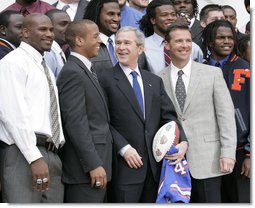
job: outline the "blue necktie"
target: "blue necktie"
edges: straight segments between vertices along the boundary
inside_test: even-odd
[[[136,71],[132,71],[134,72],[131,72],[131,74],[133,78],[133,88],[137,99],[142,112],[144,114],[143,98],[142,95],[141,89],[137,79],[138,73]]]
[[[113,65],[115,65],[117,63],[117,59],[116,59],[114,51],[113,42],[111,38],[108,39],[109,46],[108,50],[110,54]]]

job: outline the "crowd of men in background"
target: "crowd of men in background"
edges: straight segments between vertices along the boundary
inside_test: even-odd
[[[152,146],[153,139],[159,128],[168,122],[175,121],[180,128],[180,140],[177,153],[164,156],[176,165],[185,157],[189,166],[192,185],[190,203],[250,203],[250,178],[251,172],[250,141],[250,21],[246,23],[245,34],[236,27],[238,14],[231,5],[209,4],[200,9],[197,0],[58,0],[53,6],[41,0],[17,0],[0,14],[0,168],[1,202],[9,203],[155,203],[159,186],[161,163],[157,163],[153,157]],[[244,0],[245,9],[250,13],[250,0]]]

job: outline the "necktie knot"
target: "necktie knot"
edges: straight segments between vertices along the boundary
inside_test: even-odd
[[[62,9],[62,11],[65,11],[69,8],[71,7],[67,4],[68,5],[65,5]]]
[[[179,69],[178,74],[179,77],[183,75],[184,73],[181,69],[180,71]]]
[[[134,71],[130,73],[134,79],[137,79],[138,73],[135,71]]]

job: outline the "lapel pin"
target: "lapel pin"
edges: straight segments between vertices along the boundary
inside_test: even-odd
[[[153,85],[149,84],[150,87]]]

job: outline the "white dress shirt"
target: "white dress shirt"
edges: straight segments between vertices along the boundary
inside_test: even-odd
[[[50,100],[49,87],[42,63],[43,56],[31,46],[22,41],[19,47],[5,56],[0,62],[0,124],[0,140],[9,145],[16,144],[28,162],[29,164],[34,161],[42,157],[40,152],[36,145],[36,138],[35,133],[43,134],[51,138],[50,111]],[[64,138],[62,128],[59,108],[58,107],[60,128],[60,144],[64,145]],[[54,75],[50,71],[50,75],[53,82],[56,96],[58,100],[58,96]]]
[[[70,54],[71,55],[75,56],[77,58],[81,61],[83,62],[83,63],[91,73],[91,68],[92,64],[91,61],[84,56],[78,53],[72,51]]]
[[[76,14],[76,13],[78,6],[79,2],[74,2],[69,4],[68,3],[69,7],[66,11],[69,16],[71,20],[72,21],[73,21]],[[62,8],[66,5],[68,5],[62,2],[63,1],[58,1],[57,5],[56,6],[57,9],[62,10]]]
[[[142,94],[143,100],[144,111],[145,111],[145,107],[144,90],[143,83],[141,75],[137,64],[137,67],[133,70],[119,63],[121,68],[127,77],[127,78],[133,88],[133,78],[132,74],[130,74],[131,72],[136,71],[138,75],[137,78],[137,80],[140,86]],[[131,145],[129,144],[120,149],[119,154],[122,156],[124,156],[125,153]]]
[[[181,70],[185,73],[182,76],[183,81],[185,86],[186,94],[187,94],[189,83],[191,72],[191,63],[192,63],[191,59],[190,59],[186,66],[181,69],[175,66],[172,62],[170,63],[171,67],[170,74],[171,78],[174,91],[175,91],[177,79],[178,79],[178,71]]]
[[[145,39],[145,51],[144,51],[148,62],[152,71],[152,73],[156,74],[165,68],[164,51],[164,38],[155,33],[153,35],[146,38]],[[203,54],[200,48],[196,43],[192,42],[192,49],[191,56],[193,60],[202,63],[203,61]]]
[[[66,61],[66,57],[62,49],[56,41],[53,41],[53,43],[50,51],[48,52],[47,50],[44,54],[44,56],[46,64],[47,64],[53,73],[56,78],[57,78],[60,72],[64,65],[64,61]]]

